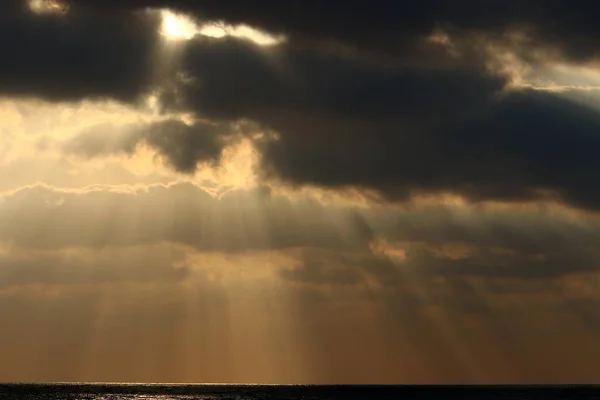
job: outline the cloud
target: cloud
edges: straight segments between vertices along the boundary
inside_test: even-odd
[[[157,151],[158,155],[162,156],[168,165],[177,171],[185,173],[190,173],[195,171],[199,162],[216,163],[228,142],[227,139],[235,136],[236,128],[230,124],[212,124],[200,121],[189,125],[177,120],[168,120],[161,122],[145,125],[137,124],[122,127],[106,124],[92,127],[70,139],[63,144],[63,152],[89,158],[122,154],[133,155],[140,144],[144,144]]]
[[[354,251],[340,251],[334,252],[326,250],[310,249],[305,249],[298,254],[296,265],[289,269],[281,269],[281,276],[288,281],[306,284],[329,287],[333,286],[362,285],[372,277],[383,279],[392,277],[395,273],[395,267],[392,261],[386,256],[377,256],[364,249],[358,249]]]
[[[489,248],[448,242],[443,246],[436,246],[423,242],[406,242],[396,247],[392,246],[374,251],[366,249],[357,249],[353,251],[306,249],[299,254],[293,267],[281,269],[281,276],[286,280],[310,286],[323,287],[350,286],[366,288],[374,286],[376,291],[393,293],[407,290],[406,284],[410,282],[418,286],[418,282],[435,278],[442,278],[458,284],[464,279],[475,278],[493,279],[540,280],[598,272],[600,268],[599,258],[600,254],[596,249],[566,242],[561,244],[560,248],[552,248],[548,245],[542,252],[532,255],[505,248]],[[452,250],[460,249],[467,250],[464,254],[453,254]],[[395,250],[402,257],[396,257],[390,252]]]
[[[64,159],[58,160],[38,156],[36,157],[21,157],[2,166],[0,173],[0,191],[14,190],[33,183],[42,181],[51,186],[64,187],[87,187],[91,185],[132,185],[141,184],[146,185],[158,183],[167,183],[173,180],[172,176],[161,175],[153,172],[139,174],[135,174],[124,166],[121,160],[108,162],[100,167],[82,165],[79,159],[75,160],[68,160]]]
[[[285,43],[265,49],[246,40],[233,38],[212,38],[200,37],[188,43],[182,56],[181,70],[192,79],[190,83],[180,85],[178,93],[186,105],[200,113],[229,119],[253,118],[270,126],[291,114],[306,117],[345,118],[349,116],[358,119],[368,120],[379,118],[422,122],[424,118],[440,118],[464,114],[492,100],[505,84],[505,78],[492,76],[479,68],[436,68],[392,67],[331,51],[300,47]]]
[[[422,273],[428,273],[442,275],[482,276],[533,279],[531,278],[544,278],[569,274],[573,274],[597,271],[600,267],[598,260],[600,253],[594,249],[587,248],[580,252],[580,246],[566,244],[559,250],[547,249],[544,253],[534,256],[482,249],[475,250],[467,256],[458,259],[441,256],[430,250],[422,249],[408,251],[406,263],[411,268]]]
[[[9,248],[0,255],[0,291],[12,288],[38,284],[50,285],[123,284],[134,282],[179,282],[189,275],[189,268],[185,266],[186,251],[184,249],[165,246],[136,246],[132,247],[89,249],[82,248],[76,249],[36,251],[14,248]]]
[[[343,248],[358,246],[368,240],[361,231],[355,232],[354,227],[357,223],[351,210],[322,208],[312,199],[293,201],[284,197],[271,197],[269,189],[235,190],[224,194],[219,198],[192,184],[182,183],[169,185],[127,186],[98,186],[76,190],[63,190],[41,185],[23,188],[6,195],[0,205],[3,224],[0,234],[0,239],[24,247],[43,248],[117,246],[170,242],[191,246],[202,251],[231,252],[304,246]]]
[[[176,65],[183,77],[170,93],[165,86],[162,99],[165,109],[189,111],[213,121],[215,129],[202,122],[189,128],[175,122],[150,129],[143,140],[131,138],[99,148],[72,142],[66,151],[89,155],[121,151],[128,153],[141,141],[156,149],[175,170],[191,173],[199,162],[217,160],[227,126],[245,119],[277,134],[280,140],[260,142],[263,179],[278,179],[298,185],[314,185],[331,188],[352,186],[376,190],[388,200],[405,200],[418,193],[452,192],[473,200],[529,201],[549,196],[582,208],[593,209],[600,203],[598,194],[588,182],[595,167],[595,116],[584,107],[572,104],[555,94],[527,91],[505,94],[508,79],[486,70],[486,54],[463,64],[399,64],[371,61],[335,47],[309,45],[293,40],[264,48],[244,39],[198,37],[182,44]],[[0,91],[9,95],[34,95],[56,100],[71,100],[92,97],[112,97],[130,102],[151,88],[151,58],[157,52],[159,13],[123,11],[122,6],[107,2],[103,7],[124,12],[102,12],[88,8],[97,6],[92,0],[75,6],[64,16],[31,14],[11,7],[0,25],[12,42],[6,44],[5,76],[13,76]],[[380,7],[375,13],[383,22],[372,33],[373,37],[403,30],[424,35],[439,22],[459,29],[480,30],[525,26],[532,35],[552,39],[547,31],[561,11],[566,19],[556,29],[574,28],[573,22],[580,20],[559,1],[553,2],[543,13],[537,1],[519,8],[512,1],[496,14],[468,2],[450,8],[415,5],[399,8]],[[316,7],[331,18],[332,26],[314,25],[294,18],[280,21],[291,35],[339,38],[352,41],[354,36],[339,17],[350,10],[365,12],[365,21],[376,17],[354,2],[343,8]],[[277,23],[269,12],[278,13],[278,5],[259,5],[253,11],[231,2],[221,6],[206,4],[197,8],[185,1],[170,3],[128,3],[130,7],[171,5],[175,9],[204,12],[206,18],[222,14],[224,19],[246,18],[260,26]],[[410,15],[415,24],[393,29],[384,23],[387,15]],[[40,43],[38,50],[15,43]],[[341,35],[325,36],[330,29],[336,29]]]
[[[152,66],[159,41],[159,32],[160,21],[158,15],[149,13],[105,14],[73,10],[66,14],[36,14],[28,9],[25,1],[8,0],[0,5],[0,52],[4,61],[0,67],[0,74],[8,78],[0,81],[0,94],[6,96],[37,97],[55,101],[72,101],[87,98],[112,98],[129,102],[134,101],[151,89],[153,75]]]
[[[377,190],[390,200],[405,200],[418,193],[453,192],[475,201],[494,199],[506,201],[528,201],[550,196],[583,208],[597,208],[600,199],[589,182],[597,160],[590,150],[596,147],[598,121],[593,110],[553,93],[522,89],[501,95],[507,80],[480,69],[457,68],[425,69],[385,67],[336,54],[297,50],[285,43],[266,50],[249,42],[235,39],[198,39],[190,43],[183,58],[182,68],[194,79],[180,85],[177,93],[180,104],[209,118],[221,121],[251,120],[278,134],[279,140],[262,142],[259,147],[263,155],[263,173],[266,178],[279,178],[290,183],[334,188],[354,186]]]
[[[405,129],[401,126],[380,127],[377,123],[363,127],[350,126],[339,135],[339,142],[330,134],[311,135],[303,134],[325,126],[316,122],[314,126],[291,123],[280,128],[281,140],[267,144],[264,158],[268,171],[281,178],[299,184],[313,184],[326,187],[359,186],[379,190],[386,198],[403,200],[417,193],[448,192],[458,194],[475,201],[490,199],[513,201],[535,200],[549,195],[582,208],[596,209],[600,202],[589,175],[596,167],[596,158],[591,149],[597,146],[598,120],[593,111],[552,94],[525,92],[510,95],[480,115],[427,129]]]
[[[308,195],[291,198],[266,189],[235,189],[217,197],[190,182],[166,185],[130,186],[98,186],[81,189],[60,189],[39,185],[5,193],[0,204],[0,241],[27,249],[97,248],[171,243],[189,247],[204,253],[241,254],[262,251],[279,251],[295,260],[295,267],[282,272],[282,277],[292,281],[329,285],[362,285],[369,280],[386,286],[398,284],[408,274],[419,276],[479,276],[532,279],[563,276],[597,271],[599,255],[594,242],[600,228],[597,218],[556,206],[547,208],[485,205],[480,207],[418,204],[402,207],[365,208],[347,205],[325,204]]]
[[[105,10],[125,10],[138,9],[149,6],[169,8],[192,14],[204,21],[224,21],[231,24],[247,24],[275,34],[283,34],[297,42],[337,42],[352,48],[400,57],[414,47],[419,38],[426,37],[440,29],[464,36],[483,33],[491,37],[510,39],[510,32],[519,31],[526,39],[521,41],[520,46],[535,57],[533,49],[545,48],[547,54],[556,49],[564,57],[578,61],[591,59],[596,53],[593,15],[599,10],[595,2],[586,1],[575,6],[567,0],[529,1],[525,4],[516,0],[484,2],[477,0],[463,0],[449,4],[435,0],[407,3],[401,5],[384,1],[369,2],[362,0],[349,1],[343,5],[313,1],[301,6],[284,6],[273,0],[258,1],[251,6],[241,1],[205,1],[201,3],[191,0],[136,0],[128,1],[82,0],[73,5],[82,8],[90,7]]]

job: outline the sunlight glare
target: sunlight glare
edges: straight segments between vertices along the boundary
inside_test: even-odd
[[[562,65],[559,64],[538,69],[531,70],[528,78],[535,89],[560,92],[574,89],[588,91],[600,89],[600,70],[593,67]]]
[[[559,64],[532,71],[529,77],[530,87],[536,90],[551,92],[573,102],[595,110],[600,110],[600,69],[596,66],[583,66],[561,65]]]
[[[174,41],[190,40],[199,32],[198,28],[192,19],[184,15],[179,14],[166,10],[162,11],[162,24],[161,33],[167,40]]]
[[[229,35],[235,37],[248,39],[257,44],[263,46],[271,46],[282,42],[284,38],[280,36],[273,36],[246,25],[233,26],[220,23],[210,23],[212,24],[207,24],[201,27],[199,32],[203,35],[212,37],[219,38]]]
[[[32,12],[40,14],[45,13],[63,13],[67,12],[69,8],[69,4],[65,1],[57,0],[29,0],[29,7]]]
[[[162,20],[161,34],[169,41],[186,41],[191,39],[198,35],[201,35],[216,38],[222,38],[226,36],[230,36],[242,39],[247,39],[260,46],[271,46],[282,42],[285,38],[281,36],[273,36],[261,31],[246,25],[240,25],[234,26],[219,22],[213,22],[198,26],[191,17],[173,12],[169,10],[161,10]]]

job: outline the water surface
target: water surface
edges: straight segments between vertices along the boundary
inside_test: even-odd
[[[513,399],[517,400],[542,399],[546,400],[559,399],[600,399],[600,386],[363,386],[341,385],[324,386],[304,385],[195,385],[179,384],[175,385],[159,384],[0,384],[0,400],[123,400],[128,399],[185,400],[340,400],[435,399]]]

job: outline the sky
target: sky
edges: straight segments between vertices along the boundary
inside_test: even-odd
[[[598,383],[600,319],[600,156],[600,84],[598,4],[590,0],[427,0],[400,2],[369,0],[284,2],[271,0],[1,0],[0,17],[0,381],[327,383]]]

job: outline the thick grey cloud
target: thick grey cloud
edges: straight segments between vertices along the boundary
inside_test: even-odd
[[[526,27],[530,35],[554,46],[575,38],[582,47],[571,52],[591,55],[589,15],[595,3],[585,2],[577,8],[563,1],[539,2],[493,2],[489,4],[468,0],[456,4],[427,2],[400,7],[390,4],[370,5],[357,1],[344,7],[316,3],[293,16],[276,20],[283,8],[269,1],[250,9],[238,2],[103,2],[101,11],[93,0],[78,2],[67,15],[35,15],[9,1],[1,21],[8,62],[0,66],[0,73],[13,77],[0,83],[0,93],[38,95],[56,100],[108,96],[130,101],[149,87],[148,60],[156,47],[158,16],[130,12],[143,6],[167,6],[233,22],[243,21],[292,35],[291,41],[266,49],[243,40],[198,38],[182,45],[179,70],[189,78],[180,83],[164,106],[191,111],[215,121],[217,128],[246,118],[279,134],[280,140],[261,143],[264,177],[277,178],[299,185],[310,184],[326,187],[358,186],[378,190],[386,199],[404,200],[417,192],[455,192],[475,201],[491,199],[524,201],[549,195],[578,207],[596,209],[600,203],[600,195],[590,183],[598,163],[592,149],[597,147],[597,120],[593,111],[565,100],[554,94],[524,91],[499,97],[508,80],[483,69],[484,56],[465,64],[401,64],[372,62],[332,47],[310,45],[297,38],[328,38],[367,47],[375,45],[373,39],[411,32],[421,36],[440,24],[468,31],[501,32],[509,27]],[[200,124],[189,128],[172,123],[148,134],[142,141],[157,149],[175,169],[192,173],[198,161],[215,160],[222,147],[222,132]],[[94,138],[96,144],[75,144],[68,150],[90,155],[118,151],[130,152],[142,139],[104,145]],[[351,33],[346,13],[360,11],[364,19]],[[369,20],[376,27],[371,30],[361,29]],[[40,49],[16,43],[40,44]],[[397,24],[404,19],[412,24]]]
[[[181,85],[178,93],[180,104],[216,120],[250,119],[280,134],[280,140],[262,144],[264,174],[298,184],[311,184],[327,187],[360,186],[377,190],[390,200],[403,200],[416,193],[445,191],[457,193],[475,201],[493,199],[514,201],[533,200],[547,194],[582,208],[598,208],[600,197],[590,182],[597,163],[593,150],[597,145],[598,118],[592,108],[566,100],[564,95],[526,90],[500,95],[506,80],[475,68],[451,68],[429,69],[387,67],[316,50],[302,51],[285,44],[265,51],[247,41],[231,39],[199,39],[189,44],[181,67],[195,80]]]
[[[307,119],[323,119],[326,126],[328,119],[342,119],[349,118],[371,124],[379,120],[421,124],[428,119],[458,118],[489,103],[507,82],[505,78],[491,75],[480,66],[447,68],[441,66],[422,69],[411,66],[392,67],[360,59],[337,52],[295,46],[285,43],[264,49],[247,40],[228,38],[219,39],[200,37],[188,43],[182,57],[181,70],[193,80],[180,86],[178,94],[185,105],[202,114],[224,119],[251,118],[278,130],[286,118]]]
[[[8,0],[0,4],[0,51],[3,61],[0,66],[0,74],[4,77],[0,82],[0,96],[30,96],[61,101],[79,100],[85,98],[113,98],[125,101],[133,101],[150,89],[153,76],[152,65],[155,58],[159,36],[160,20],[156,14],[145,13],[103,14],[81,10],[73,10],[66,14],[36,14],[28,9],[26,1]]]
[[[157,151],[158,155],[162,156],[167,164],[177,171],[188,173],[195,171],[199,162],[206,162],[213,163],[217,162],[222,151],[228,142],[228,138],[235,136],[236,130],[232,124],[212,124],[200,121],[190,125],[177,120],[169,120],[146,125],[136,124],[120,127],[107,124],[92,127],[72,138],[63,144],[63,151],[67,154],[73,154],[88,158],[121,154],[132,155],[140,144],[145,144]]]
[[[547,193],[582,208],[597,209],[600,205],[600,195],[593,184],[592,172],[598,168],[596,155],[593,150],[598,146],[600,121],[593,110],[548,93],[523,92],[511,95],[479,116],[425,130],[405,131],[400,127],[390,127],[395,134],[386,132],[375,125],[360,129],[349,127],[341,141],[332,143],[330,135],[304,135],[311,127],[298,128],[298,123],[281,129],[283,140],[269,145],[266,151],[267,166],[283,178],[299,183],[309,183],[326,186],[359,185],[378,189],[390,198],[404,198],[416,192],[448,191],[463,195],[473,200],[497,199],[514,201],[531,200]]]
[[[106,10],[121,10],[141,8],[146,6],[167,7],[195,14],[201,20],[221,20],[231,23],[246,23],[274,33],[284,33],[296,41],[333,41],[363,50],[380,52],[401,56],[417,39],[425,36],[440,28],[459,33],[489,33],[498,38],[514,28],[527,32],[526,48],[542,47],[559,49],[565,56],[576,60],[589,59],[596,53],[596,43],[598,36],[594,15],[598,12],[598,4],[590,0],[581,1],[576,4],[567,0],[536,0],[524,2],[517,0],[461,0],[457,1],[429,0],[401,4],[384,0],[377,1],[353,0],[341,4],[331,1],[310,1],[295,5],[285,4],[272,0],[263,0],[250,4],[241,0],[216,1],[172,0],[133,0],[127,1],[81,0],[73,3],[83,8],[90,6]]]

